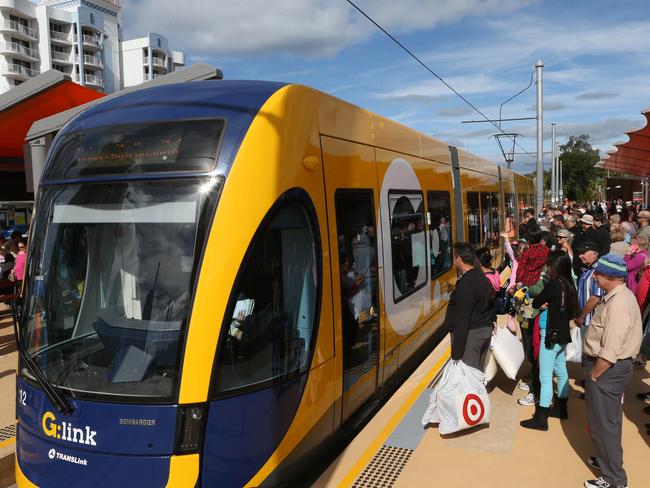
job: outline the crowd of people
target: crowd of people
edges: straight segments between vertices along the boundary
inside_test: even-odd
[[[650,237],[650,212],[621,201],[593,202],[584,205],[566,201],[561,206],[547,205],[538,216],[533,209],[527,209],[520,225],[518,242],[511,242],[508,233],[502,233],[508,257],[504,264],[510,266],[510,278],[504,283],[491,263],[492,255],[484,248],[475,249],[467,243],[457,243],[454,247],[454,264],[461,275],[449,303],[445,323],[452,335],[452,358],[483,370],[497,311],[507,314],[507,326],[513,332],[521,335],[527,361],[530,365],[530,378],[519,383],[519,388],[529,393],[518,401],[521,406],[535,406],[535,411],[530,419],[520,422],[523,428],[547,431],[549,417],[569,420],[569,376],[567,368],[567,345],[581,351],[582,375],[576,383],[583,388],[587,419],[595,455],[585,461],[602,475],[583,484],[588,488],[628,487],[622,456],[622,407],[625,389],[631,379],[635,365],[644,369],[650,347],[650,334],[643,331],[650,319],[650,257],[647,250]],[[637,392],[637,397],[650,403],[650,392]],[[509,305],[503,308],[504,295]],[[650,415],[650,405],[643,411]],[[650,424],[645,425],[650,436]],[[557,381],[554,393],[554,376]]]
[[[20,232],[14,231],[7,240],[0,237],[0,280],[9,280],[18,282],[19,285],[22,281],[24,274],[26,259],[26,255],[27,245]]]

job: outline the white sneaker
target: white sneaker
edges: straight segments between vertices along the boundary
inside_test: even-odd
[[[537,403],[537,399],[536,399],[534,394],[532,393],[528,393],[525,397],[521,398],[518,400],[518,404],[519,404],[523,406],[533,406]]]
[[[521,390],[526,391],[530,391],[530,385],[522,380],[522,381],[519,382],[518,387]]]

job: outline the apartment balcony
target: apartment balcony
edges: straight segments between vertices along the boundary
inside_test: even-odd
[[[92,75],[86,74],[84,77],[84,84],[87,85],[99,87],[103,87],[103,81],[101,77],[96,75]],[[73,81],[77,83],[81,83],[81,79],[80,74],[74,73],[73,77]]]
[[[34,77],[40,74],[40,70],[30,69],[18,64],[9,63],[3,68],[1,68],[3,75],[8,78],[16,79],[25,81],[26,80]]]
[[[164,58],[152,57],[152,62],[153,66],[166,68],[166,64]],[[143,57],[143,65],[148,65],[149,61],[148,57],[144,56],[146,57]]]
[[[100,37],[96,36],[83,35],[83,45],[89,47],[97,49],[101,49],[101,41]],[[76,35],[75,34],[73,38],[75,43],[79,42],[78,41],[78,36]]]
[[[61,44],[69,45],[72,43],[70,34],[68,33],[51,30],[50,31],[50,40],[53,42]]]
[[[84,65],[89,66],[101,68],[103,68],[103,63],[100,57],[98,56],[88,55],[84,55],[83,57]],[[79,55],[75,55],[75,62],[79,64]]]
[[[9,33],[21,39],[26,40],[38,40],[38,31],[29,27],[25,26],[18,22],[9,20],[0,21],[0,33]]]
[[[52,51],[51,53],[52,61],[62,64],[74,64],[74,60],[73,56],[71,52],[67,52]]]
[[[5,42],[0,44],[0,54],[9,54],[13,57],[19,59],[32,62],[39,60],[39,54],[37,50],[26,47],[21,44],[13,42]]]

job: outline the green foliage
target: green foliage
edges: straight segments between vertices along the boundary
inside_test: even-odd
[[[566,144],[560,146],[560,160],[562,164],[563,172],[563,186],[564,194],[572,200],[582,201],[591,200],[598,198],[597,191],[598,185],[602,186],[604,182],[604,171],[593,166],[600,160],[599,151],[592,148],[588,141],[589,136],[584,134],[577,137],[572,135]]]

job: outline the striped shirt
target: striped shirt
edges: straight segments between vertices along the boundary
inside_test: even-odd
[[[590,267],[588,270],[584,271],[578,279],[577,285],[578,293],[578,300],[580,309],[583,309],[590,297],[593,296],[603,297],[606,293],[599,286],[594,276],[593,277],[595,267]],[[588,326],[591,322],[593,311],[586,316],[585,317],[582,326],[584,327]]]

